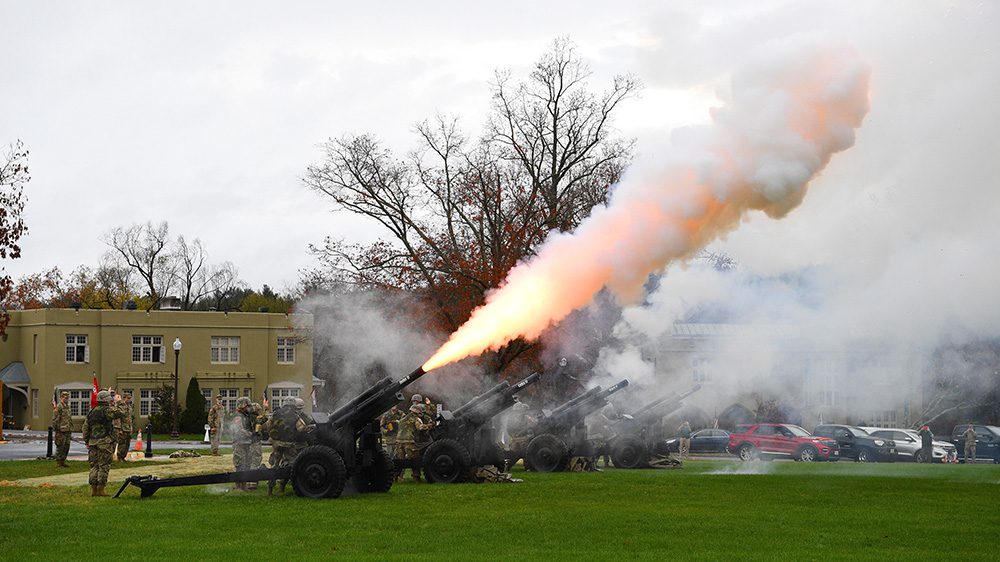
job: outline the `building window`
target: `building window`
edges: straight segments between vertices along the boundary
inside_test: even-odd
[[[145,388],[147,389],[140,389],[139,410],[139,416],[146,417],[155,414],[159,412],[159,406],[156,401],[157,389]]]
[[[35,364],[37,363],[38,339],[38,334],[33,334],[33,358],[32,363]]]
[[[294,364],[294,339],[289,337],[277,337],[277,362],[280,364]]]
[[[896,427],[896,410],[881,410],[873,412],[871,418],[873,427]]]
[[[239,363],[239,357],[240,337],[213,336],[211,339],[211,363],[225,363],[234,364]]]
[[[36,418],[39,417],[39,407],[38,403],[39,397],[39,393],[38,389],[31,389],[32,417]]]
[[[66,335],[66,363],[89,363],[89,348],[86,335]]]
[[[300,388],[277,388],[271,387],[271,405],[274,410],[286,404],[293,398],[300,397]]]
[[[162,339],[162,336],[132,336],[132,363],[165,363],[165,356]]]
[[[235,411],[236,407],[236,403],[238,396],[239,389],[233,388],[220,388],[219,391],[221,402],[225,409],[230,412]]]
[[[251,399],[252,402],[252,388],[244,388],[243,391],[243,396]]]
[[[212,395],[212,389],[208,388],[202,388],[201,391],[202,394],[207,403],[211,403]]]
[[[90,409],[91,390],[70,390],[68,404],[70,408],[71,416],[85,416],[89,413]]]
[[[704,357],[696,357],[692,359],[692,379],[694,383],[707,383],[710,379],[710,375],[709,373],[711,365],[711,359]]]

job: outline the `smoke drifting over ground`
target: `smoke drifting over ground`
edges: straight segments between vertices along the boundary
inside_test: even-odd
[[[335,389],[335,404],[344,402],[385,376],[397,379],[412,371],[439,346],[446,335],[428,330],[426,321],[408,316],[407,311],[418,311],[417,305],[404,295],[375,292],[351,292],[308,297],[298,304],[299,310],[314,314],[313,345],[317,351],[313,371]],[[482,378],[475,365],[462,364],[428,374],[403,391],[407,393],[421,392],[455,407],[454,402],[481,390]]]

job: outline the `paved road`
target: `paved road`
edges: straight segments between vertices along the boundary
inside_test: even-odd
[[[0,444],[0,461],[7,460],[27,460],[44,457],[47,451],[47,432],[41,432],[10,430],[4,430],[4,436],[8,443]],[[203,449],[211,447],[209,443],[190,441],[167,441],[154,441],[154,451],[161,448],[168,449]],[[86,460],[88,450],[82,442],[82,435],[74,432],[69,454],[71,460]],[[224,442],[223,446],[230,446]],[[134,448],[134,439],[131,444]]]

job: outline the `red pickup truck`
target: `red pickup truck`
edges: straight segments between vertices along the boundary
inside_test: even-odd
[[[801,427],[791,424],[754,424],[747,426],[739,426],[736,433],[731,433],[729,441],[729,450],[744,462],[761,458],[790,457],[797,461],[837,461],[840,455],[839,448],[836,440],[812,435]]]

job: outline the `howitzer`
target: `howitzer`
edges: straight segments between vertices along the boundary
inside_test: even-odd
[[[431,443],[425,448],[420,462],[428,482],[449,483],[467,481],[477,467],[493,465],[502,471],[505,461],[504,455],[497,446],[491,420],[515,404],[515,395],[522,390],[540,379],[540,375],[534,373],[512,386],[505,380],[453,411],[444,410],[439,413],[436,426],[430,430]],[[396,459],[396,468],[414,467],[415,462]]]
[[[360,492],[388,492],[393,483],[394,469],[391,459],[382,448],[380,439],[379,416],[403,399],[401,390],[426,373],[421,367],[398,380],[385,377],[332,413],[325,422],[317,424],[316,431],[305,435],[308,444],[288,466],[283,466],[177,478],[129,477],[116,496],[120,495],[129,483],[142,489],[141,497],[150,497],[158,488],[231,482],[254,482],[264,480],[290,480],[297,495],[314,498],[335,498],[340,496],[349,477]]]
[[[606,389],[596,387],[570,400],[549,412],[543,411],[543,416],[537,421],[535,436],[530,440],[524,453],[525,464],[527,469],[542,472],[561,471],[565,469],[570,459],[576,456],[590,456],[592,452],[584,422],[586,417],[607,405],[610,396],[628,386],[628,380],[623,380]]]
[[[679,395],[673,394],[661,398],[637,410],[631,415],[625,415],[611,427],[616,434],[608,445],[612,462],[618,468],[640,468],[649,466],[651,455],[658,455],[665,458],[668,453],[664,439],[661,422],[662,418],[681,408],[683,400],[701,388],[699,384]]]

